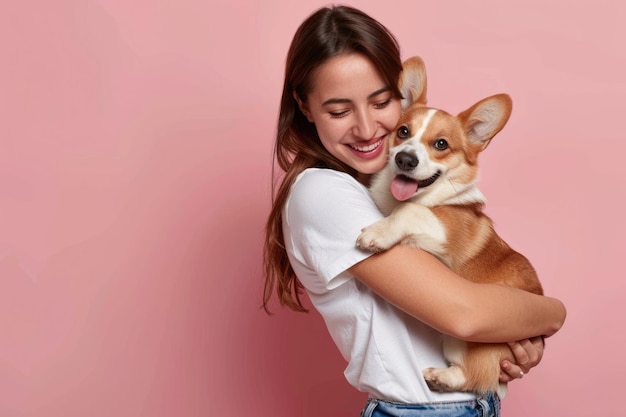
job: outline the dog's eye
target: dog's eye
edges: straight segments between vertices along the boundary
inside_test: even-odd
[[[402,126],[398,128],[397,133],[398,138],[403,139],[409,138],[410,132],[407,126]]]
[[[448,149],[448,143],[445,139],[441,138],[435,141],[433,145],[435,149],[442,151]]]

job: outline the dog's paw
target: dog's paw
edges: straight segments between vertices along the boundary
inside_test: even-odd
[[[357,239],[356,245],[361,249],[373,252],[378,252],[386,250],[393,246],[396,242],[390,239],[390,234],[385,232],[385,227],[380,221],[362,229],[362,232]]]
[[[450,391],[450,387],[440,378],[440,369],[434,368],[428,368],[423,370],[423,375],[426,383],[431,391],[442,392]]]
[[[440,392],[460,391],[463,390],[466,380],[464,375],[460,368],[454,366],[447,368],[428,368],[423,370],[423,376],[430,390]]]

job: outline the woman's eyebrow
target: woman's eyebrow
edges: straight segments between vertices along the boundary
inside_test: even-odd
[[[391,88],[387,86],[377,90],[368,96],[368,100],[369,99],[373,98],[383,93],[390,91],[391,89]]]
[[[352,102],[352,100],[344,98],[332,98],[327,100],[322,103],[322,107],[330,104],[341,104],[348,103]],[[390,87],[383,87],[370,94],[367,98],[370,99],[375,97],[383,93],[387,92],[391,90]]]
[[[332,104],[338,104],[351,103],[352,101],[353,100],[342,98],[332,98],[327,100],[322,103],[322,106],[324,106]]]

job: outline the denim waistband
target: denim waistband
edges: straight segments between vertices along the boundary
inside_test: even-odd
[[[366,406],[361,413],[361,417],[452,417],[500,417],[500,398],[495,394],[489,393],[478,397],[473,400],[454,402],[442,402],[430,403],[408,404],[392,402],[373,398],[368,399]]]

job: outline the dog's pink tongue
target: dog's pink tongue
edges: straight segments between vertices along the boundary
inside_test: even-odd
[[[417,192],[418,186],[417,181],[408,178],[400,175],[395,177],[391,184],[391,190],[392,194],[397,200],[402,201],[406,200],[413,196]]]

